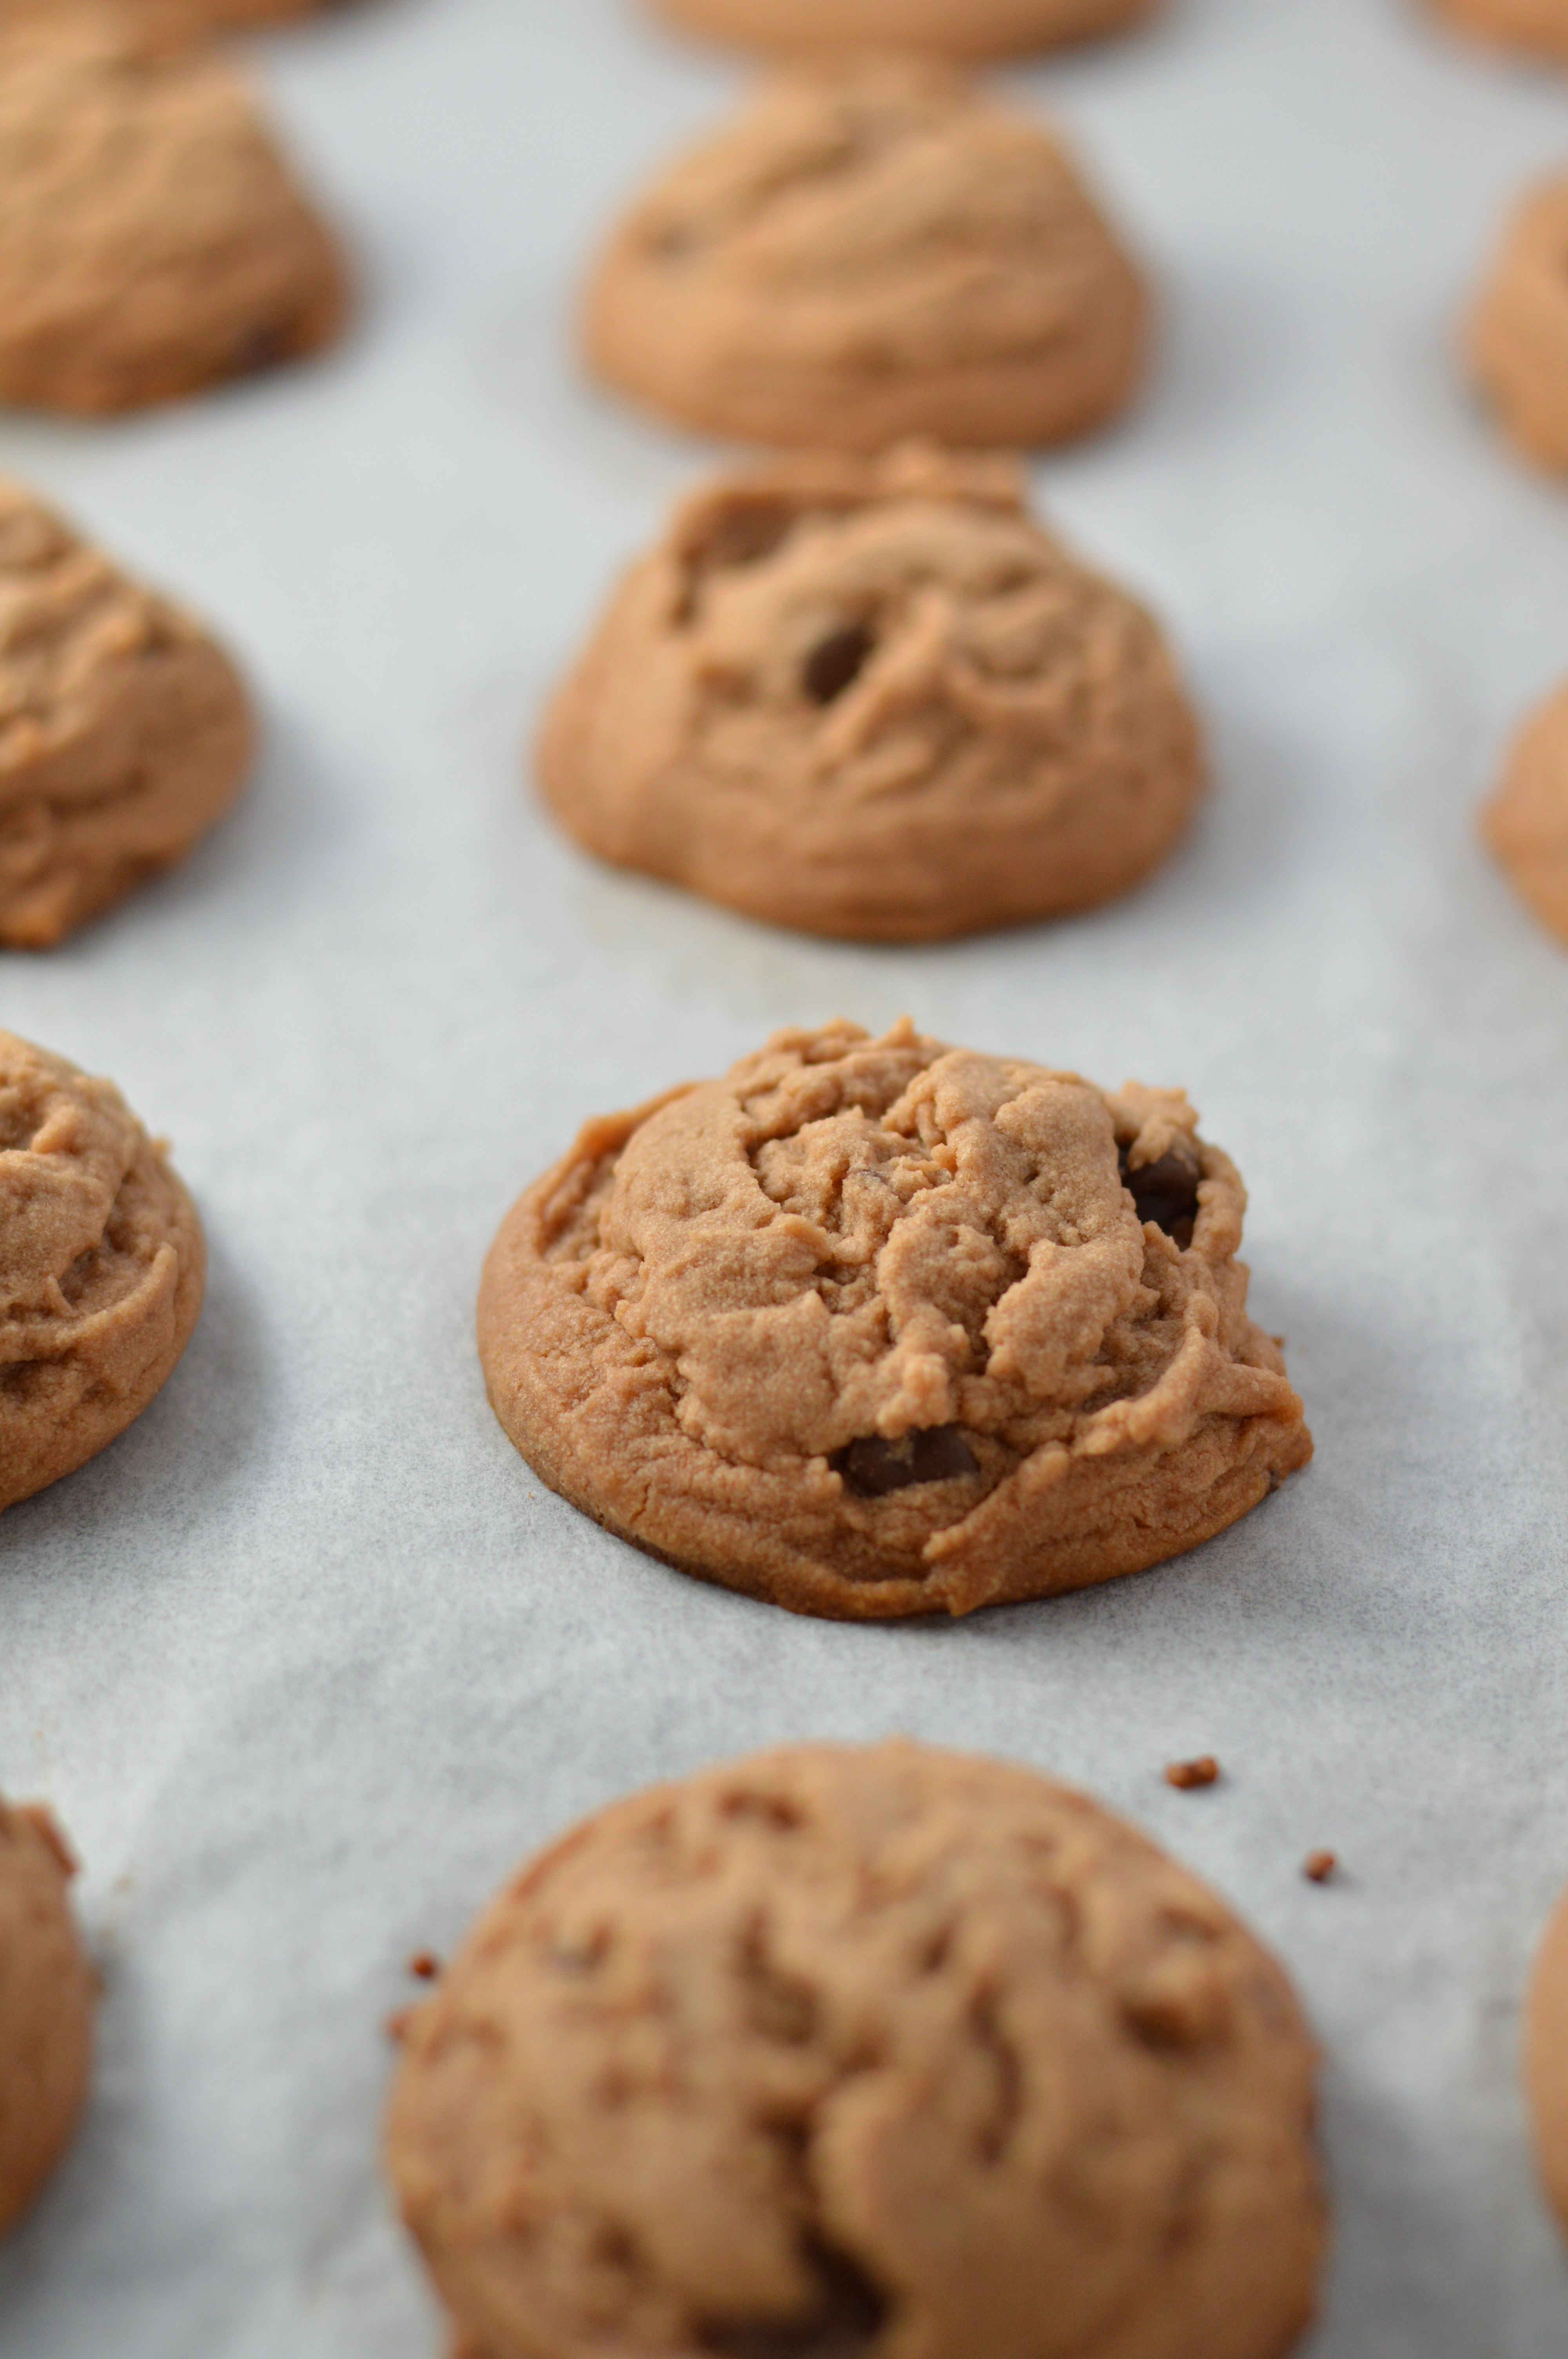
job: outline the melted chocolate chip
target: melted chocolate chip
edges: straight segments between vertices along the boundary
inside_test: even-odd
[[[913,1431],[892,1441],[876,1435],[858,1439],[836,1454],[830,1462],[853,1494],[874,1499],[910,1487],[978,1473],[979,1465],[958,1427],[949,1426]]]
[[[1121,1150],[1120,1166],[1123,1185],[1133,1197],[1141,1222],[1155,1223],[1184,1250],[1192,1245],[1199,1206],[1198,1187],[1201,1175],[1195,1164],[1180,1152],[1171,1152],[1155,1162],[1130,1170],[1127,1149]]]
[[[875,647],[875,637],[866,624],[852,624],[842,627],[822,639],[806,658],[801,678],[806,695],[820,705],[829,704],[848,690],[860,673]]]

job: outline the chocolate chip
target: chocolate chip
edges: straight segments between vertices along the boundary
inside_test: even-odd
[[[1173,1763],[1166,1767],[1164,1774],[1167,1782],[1177,1790],[1192,1790],[1211,1787],[1218,1781],[1221,1775],[1219,1764],[1213,1756],[1204,1756],[1190,1760]]]
[[[1199,1169],[1186,1155],[1175,1151],[1135,1169],[1129,1168],[1129,1149],[1122,1148],[1119,1160],[1123,1184],[1133,1198],[1141,1222],[1155,1223],[1184,1250],[1192,1245],[1198,1211]]]
[[[910,1432],[892,1441],[876,1435],[856,1439],[829,1461],[851,1492],[861,1497],[881,1497],[907,1487],[946,1480],[979,1472],[979,1463],[958,1427],[948,1426]]]
[[[803,667],[802,680],[806,693],[818,704],[827,705],[841,695],[857,679],[875,647],[875,636],[865,624],[854,624],[839,628],[819,642],[807,657]]]

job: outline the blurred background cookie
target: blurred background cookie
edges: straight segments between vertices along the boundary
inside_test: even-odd
[[[1510,218],[1469,323],[1468,343],[1473,368],[1511,441],[1527,459],[1556,471],[1568,470],[1568,176],[1541,184],[1527,194]]]
[[[798,1611],[855,1620],[946,1612],[1063,1592],[1149,1567],[1195,1546],[1242,1516],[1311,1457],[1311,1440],[1277,1345],[1248,1318],[1240,1244],[1246,1192],[1229,1158],[1202,1140],[1183,1093],[1129,1085],[1118,1093],[1025,1061],[949,1049],[901,1024],[881,1040],[841,1023],[779,1035],[722,1078],[589,1125],[568,1155],[519,1200],[492,1246],[481,1292],[478,1335],[492,1408],[519,1450],[543,1479],[614,1532],[687,1571]]]
[[[315,351],[337,336],[347,312],[346,274],[334,242],[291,174],[243,83],[224,59],[109,7],[70,5],[0,30],[0,403],[86,414],[118,411],[170,398]]]
[[[684,28],[726,41],[780,51],[806,49],[903,46],[968,58],[1023,54],[1110,36],[1149,17],[1160,0],[974,0],[971,5],[961,0],[652,0],[656,12]]]
[[[1532,2114],[1537,2156],[1545,2189],[1563,2227],[1568,2234],[1568,1897],[1565,1894],[1550,1922],[1539,1949],[1527,2009],[1525,2071],[1527,2092]]]
[[[809,457],[725,481],[685,503],[662,545],[633,569],[548,713],[538,756],[543,788],[566,828],[600,856],[668,878],[766,920],[823,933],[899,940],[937,938],[1082,909],[1125,892],[1149,874],[1185,830],[1205,782],[1199,728],[1159,627],[1137,603],[1077,562],[1030,518],[1019,466],[909,445],[883,461]]]
[[[1214,1894],[1095,1801],[1026,1769],[902,1742],[784,1748],[643,1792],[600,1812],[524,1869],[481,1919],[434,1997],[408,2023],[386,2136],[390,2173],[464,2351],[493,2359],[585,2359],[599,2352],[889,2359],[1281,2359],[1311,2321],[1326,2233],[1314,2139],[1314,2048],[1286,1975]]]
[[[1439,14],[1457,27],[1490,42],[1524,49],[1545,56],[1568,60],[1568,0],[1431,0]]]
[[[1568,689],[1558,690],[1527,724],[1512,748],[1500,787],[1482,813],[1482,834],[1521,898],[1546,927],[1568,946]]]
[[[192,31],[243,29],[297,20],[343,5],[343,0],[104,0],[130,21]],[[64,8],[76,4],[76,0],[5,0],[4,15],[7,23],[27,18],[58,18]]]
[[[68,1847],[48,1812],[35,1806],[13,1809],[0,1798],[0,2235],[14,2225],[56,2167],[75,2131],[86,2098],[92,2052],[96,1987],[69,1904],[68,1889],[75,1869]]]
[[[252,765],[256,732],[247,694],[229,658],[207,633],[178,609],[129,580],[22,487],[0,477],[0,944],[30,949],[49,947],[183,856],[240,795]]]
[[[585,311],[586,353],[603,379],[670,419],[738,440],[871,451],[915,433],[967,447],[1048,445],[1092,430],[1129,403],[1147,367],[1151,307],[1143,281],[1057,140],[1021,113],[992,102],[945,66],[908,57],[804,64],[766,82],[740,118],[660,175],[615,233],[592,277]]]
[[[173,1373],[198,1321],[205,1287],[205,1246],[196,1211],[185,1188],[114,1088],[8,1032],[0,1032],[0,1507],[9,1506],[86,1462],[134,1421]]]

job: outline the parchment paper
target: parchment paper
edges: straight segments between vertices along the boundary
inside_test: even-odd
[[[114,1449],[0,1525],[0,1787],[57,1806],[87,1863],[81,1898],[106,1978],[101,2065],[85,2135],[40,2211],[0,2257],[2,2359],[421,2359],[438,2332],[379,2183],[376,2133],[409,1952],[447,1950],[505,1871],[571,1817],[638,1783],[778,1737],[901,1731],[1025,1758],[1098,1790],[1217,1883],[1290,1962],[1323,2036],[1338,2247],[1315,2359],[1543,2359],[1568,2347],[1568,2268],[1533,2191],[1515,2066],[1530,1947],[1568,1864],[1568,960],[1516,908],[1470,833],[1507,730],[1568,666],[1568,498],[1506,456],[1451,366],[1452,322],[1519,182],[1568,155],[1568,86],[1446,43],[1399,0],[1177,0],[1148,38],[1009,79],[1066,121],[1162,283],[1169,318],[1159,383],[1126,429],[1040,470],[1048,512],[1167,614],[1213,728],[1218,786],[1195,842],[1147,892],[1089,920],[922,954],[813,946],[595,868],[561,843],[522,788],[524,733],[615,574],[713,454],[653,429],[576,381],[564,323],[590,237],[652,162],[728,104],[740,68],[664,39],[617,0],[375,0],[256,49],[276,103],[359,253],[364,307],[353,343],[331,363],[122,425],[0,427],[0,459],[227,631],[266,702],[269,748],[249,802],[189,865],[53,958],[0,958],[0,1021],[117,1079],[195,1188],[214,1250],[207,1316],[168,1391]],[[603,1536],[532,1479],[486,1409],[470,1329],[479,1261],[505,1205],[589,1115],[719,1068],[777,1025],[843,1012],[879,1026],[903,1009],[947,1039],[1189,1089],[1249,1180],[1257,1314],[1285,1335],[1320,1446],[1310,1473],[1189,1560],[1092,1595],[928,1629],[826,1627],[697,1586]],[[1204,1748],[1227,1773],[1210,1794],[1171,1793],[1162,1765]],[[1299,1874],[1318,1844],[1346,1864],[1325,1890]]]

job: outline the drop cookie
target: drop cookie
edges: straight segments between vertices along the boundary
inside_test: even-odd
[[[1526,2086],[1533,2120],[1537,2157],[1544,2186],[1563,2229],[1568,2234],[1568,1897],[1566,1894],[1552,1918],[1539,1950],[1527,2009],[1525,2062]]]
[[[1212,1892],[1091,1799],[1025,1769],[902,1742],[787,1747],[641,1793],[599,1812],[523,1869],[479,1921],[438,1991],[407,2025],[386,2138],[393,2180],[465,2353],[494,2359],[819,2354],[829,2359],[1280,2359],[1311,2321],[1326,2233],[1314,2136],[1315,2050],[1286,1975]]]
[[[963,447],[1048,445],[1091,430],[1124,408],[1145,372],[1151,310],[1143,282],[1056,140],[1024,115],[987,100],[957,74],[936,63],[907,58],[816,62],[776,76],[732,126],[687,155],[634,207],[599,263],[587,299],[585,334],[589,362],[607,382],[674,420],[747,442],[873,451],[915,434]]]
[[[1522,49],[1568,61],[1568,0],[1432,0],[1439,14],[1458,28],[1493,43]]]
[[[1159,0],[979,0],[979,5],[965,5],[962,0],[654,0],[657,13],[686,29],[719,39],[775,51],[901,46],[968,60],[1023,54],[1102,38],[1125,30],[1151,16]]]
[[[543,790],[568,831],[603,858],[671,880],[763,920],[822,934],[903,941],[936,939],[1086,909],[1128,891],[1157,866],[1185,831],[1206,781],[1199,728],[1158,625],[1131,598],[1080,564],[1029,517],[1022,469],[999,460],[951,458],[915,445],[878,462],[816,457],[722,483],[683,506],[664,542],[629,573],[585,655],[553,701],[539,747]]]
[[[238,798],[252,766],[256,732],[247,694],[227,656],[195,622],[158,595],[129,580],[23,488],[0,477],[0,945],[46,949],[184,856]]]
[[[69,1850],[49,1813],[36,1807],[12,1808],[0,1799],[0,2235],[9,2230],[32,2202],[61,2158],[76,2129],[85,2102],[92,2060],[97,1987],[69,1906],[68,1889],[75,1869]]]
[[[8,1033],[0,1033],[0,1508],[25,1498],[92,1459],[136,1419],[170,1376],[195,1327],[204,1293],[206,1249],[190,1196],[114,1087]]]
[[[1568,177],[1543,183],[1529,192],[1512,216],[1469,324],[1468,342],[1472,368],[1511,442],[1526,459],[1554,471],[1568,471]]]
[[[1310,1459],[1312,1444],[1277,1345],[1249,1319],[1239,1247],[1246,1195],[1233,1164],[1203,1140],[1184,1096],[1130,1084],[1114,1096],[1068,1072],[942,1046],[902,1022],[880,1040],[846,1023],[779,1034],[722,1078],[589,1125],[568,1155],[523,1196],[503,1225],[483,1272],[478,1333],[492,1405],[511,1440],[545,1481],[613,1532],[682,1570],[797,1611],[854,1620],[948,1612],[1065,1592],[1152,1566],[1223,1530]]]
[[[184,396],[221,381],[314,352],[338,334],[346,314],[346,276],[333,241],[284,163],[243,82],[217,53],[107,8],[81,7],[0,32],[0,403],[82,415],[121,411]]]
[[[1559,690],[1528,723],[1512,749],[1501,786],[1482,813],[1482,834],[1520,897],[1542,924],[1568,946],[1568,687]]]

